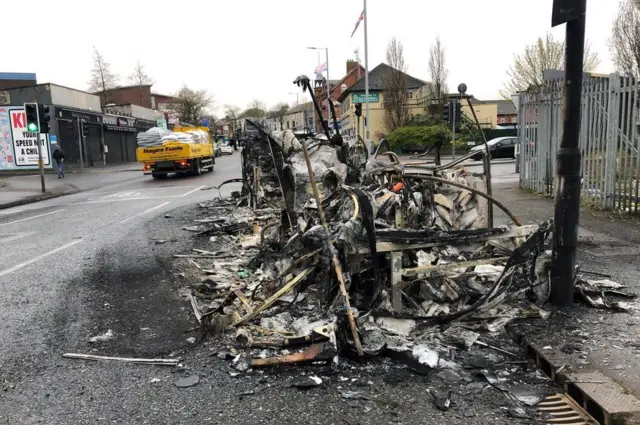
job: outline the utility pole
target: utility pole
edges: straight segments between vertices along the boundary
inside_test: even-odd
[[[564,97],[563,106],[563,132],[557,155],[557,174],[554,212],[553,235],[553,249],[551,277],[551,303],[556,306],[568,306],[573,304],[574,296],[575,267],[578,238],[580,204],[581,158],[579,143],[584,46],[585,40],[586,0],[554,0],[552,18],[552,27],[566,22]]]
[[[454,99],[451,104],[452,114],[452,161],[455,161],[455,139],[456,133],[455,135],[456,125],[456,103]]]

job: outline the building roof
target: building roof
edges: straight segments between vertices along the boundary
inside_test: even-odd
[[[369,72],[369,91],[381,91],[385,90],[385,80],[396,70],[385,63],[381,63]],[[402,72],[407,89],[416,89],[428,84],[424,81]],[[347,93],[365,91],[365,78],[362,78],[340,95],[340,99],[343,99]]]
[[[286,115],[292,114],[300,112],[309,111],[313,109],[313,102],[309,101],[298,105],[290,109],[286,112]]]
[[[516,115],[518,112],[515,106],[511,100],[501,99],[497,99],[499,100],[495,100],[485,101],[488,103],[493,103],[497,104],[497,115]]]
[[[36,80],[36,74],[34,73],[30,73],[10,72],[0,72],[0,80]]]

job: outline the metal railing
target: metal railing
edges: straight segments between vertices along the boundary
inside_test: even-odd
[[[630,77],[622,77],[618,74],[612,74],[605,78],[589,78],[584,81],[582,91],[582,109],[580,139],[583,201],[600,208],[635,213],[640,209],[639,193],[640,169],[639,134],[640,117],[638,111],[640,104],[638,97],[639,82]],[[553,194],[556,183],[556,154],[562,134],[563,81],[550,81],[542,87],[519,94],[519,112],[518,135],[521,148],[520,163],[520,187],[543,194]]]

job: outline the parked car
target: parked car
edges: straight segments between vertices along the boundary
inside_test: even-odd
[[[515,146],[518,142],[518,137],[498,137],[500,138],[495,138],[487,142],[491,158],[515,158]],[[477,152],[477,154],[472,157],[475,160],[481,160],[483,156],[481,152],[485,149],[484,142],[470,149],[471,152]]]
[[[234,151],[233,147],[231,145],[227,144],[222,144],[221,147],[221,154],[225,154],[232,155]]]

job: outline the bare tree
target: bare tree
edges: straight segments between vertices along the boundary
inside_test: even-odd
[[[448,71],[445,64],[445,49],[442,45],[440,37],[437,36],[434,44],[431,46],[428,66],[431,80],[431,98],[439,104],[444,104],[444,99],[448,90],[447,85]]]
[[[388,132],[390,132],[405,124],[409,116],[408,105],[407,106],[408,96],[406,81],[406,67],[403,54],[403,46],[401,42],[395,38],[392,38],[387,47],[386,56],[387,64],[392,68],[387,74],[384,79],[384,96],[385,124]]]
[[[135,70],[128,76],[129,81],[134,85],[139,86],[140,90],[140,105],[143,106],[144,100],[144,93],[143,88],[144,86],[153,84],[153,79],[145,72],[144,67],[137,59]]]
[[[278,104],[271,109],[269,113],[269,117],[277,120],[280,125],[280,130],[283,130],[284,126],[284,119],[289,109],[289,105],[283,102]]]
[[[212,105],[213,101],[213,97],[206,89],[196,90],[192,89],[185,85],[183,85],[179,91],[173,96],[180,100],[174,107],[178,113],[181,121],[195,123],[206,114],[206,109]]]
[[[248,104],[247,109],[257,109],[265,111],[267,110],[267,107],[265,103],[257,99],[254,99]]]
[[[90,92],[102,92],[105,96],[105,104],[109,104],[108,94],[107,90],[111,89],[117,86],[118,80],[118,76],[111,72],[109,63],[104,59],[103,55],[99,52],[95,46],[93,48],[93,67],[90,74],[90,79],[88,83]]]
[[[237,130],[237,123],[240,117],[241,108],[235,105],[231,105],[227,104],[224,108],[225,118],[229,124],[231,121],[232,127],[230,134],[234,134]]]
[[[249,103],[247,108],[242,114],[243,117],[252,118],[264,118],[267,113],[267,107],[265,103],[259,100],[255,99]]]
[[[544,39],[539,37],[536,43],[525,47],[524,53],[519,55],[514,55],[514,63],[507,72],[509,78],[500,94],[506,99],[510,99],[512,94],[542,85],[544,81],[544,71],[549,70],[563,70],[565,63],[565,45],[564,41],[556,41],[551,34],[548,32]],[[585,72],[593,71],[600,63],[597,53],[591,53],[590,42],[586,42],[583,59]]]
[[[613,23],[611,37],[609,41],[610,47],[612,51],[613,60],[620,72],[638,78],[640,75],[640,0],[622,0],[620,3],[618,13]]]

